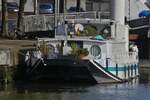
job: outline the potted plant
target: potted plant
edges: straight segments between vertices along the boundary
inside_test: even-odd
[[[77,55],[78,48],[79,50],[77,43],[71,43],[71,47],[72,51],[71,49],[71,55],[75,56],[76,58],[78,54]]]
[[[85,48],[79,48],[77,44],[78,43],[72,43],[71,46],[72,49],[71,54],[72,55],[77,58],[80,58],[81,59],[89,54],[88,50]]]
[[[89,54],[88,50],[85,48],[79,48],[77,52],[78,52],[78,58],[80,58],[81,59]]]

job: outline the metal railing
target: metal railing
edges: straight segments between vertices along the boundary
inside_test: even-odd
[[[117,63],[118,64],[130,64],[137,63],[139,61],[138,58],[138,53],[136,52],[130,52],[128,53],[118,53],[114,54],[116,55],[114,59],[113,57],[113,61]]]
[[[98,18],[101,19],[111,19],[110,16],[110,12],[98,12]]]
[[[149,25],[149,18],[138,18],[140,19],[131,20],[128,22],[130,27],[133,28],[147,25],[148,27]]]
[[[109,19],[110,17],[110,13],[108,12],[99,12],[93,11],[91,12],[83,12],[67,13],[52,14],[40,15],[34,15],[24,16],[24,32],[42,31],[50,30],[54,30],[55,26],[55,20],[56,18],[57,22],[64,22],[64,20],[68,19],[72,20],[73,19],[84,19],[82,20],[91,19],[100,19],[98,20],[105,19]]]

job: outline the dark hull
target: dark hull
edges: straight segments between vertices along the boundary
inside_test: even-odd
[[[24,74],[24,78],[29,81],[47,82],[62,83],[60,82],[71,83],[84,83],[88,84],[92,83],[96,84],[97,83],[101,83],[116,82],[116,81],[107,75],[102,71],[100,70],[91,63],[88,61],[79,61],[72,59],[55,59],[51,60],[49,59],[45,59],[44,62],[46,64],[45,66],[41,60],[40,63],[36,64],[33,66],[28,65],[25,67]],[[37,62],[39,62],[38,60]]]

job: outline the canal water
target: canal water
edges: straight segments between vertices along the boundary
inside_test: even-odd
[[[76,85],[62,84],[48,84],[44,83],[40,84],[35,83],[29,84],[31,83],[23,83],[11,85],[12,84],[6,85],[0,85],[0,100],[150,100],[150,77],[149,79],[150,74],[150,70],[145,69],[147,70],[142,70],[140,78],[132,81],[133,82],[118,84],[106,84],[90,85],[80,84]]]

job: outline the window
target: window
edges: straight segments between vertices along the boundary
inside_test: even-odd
[[[100,59],[101,55],[101,48],[99,46],[95,45],[93,45],[90,50],[90,54],[95,57],[99,57]]]

